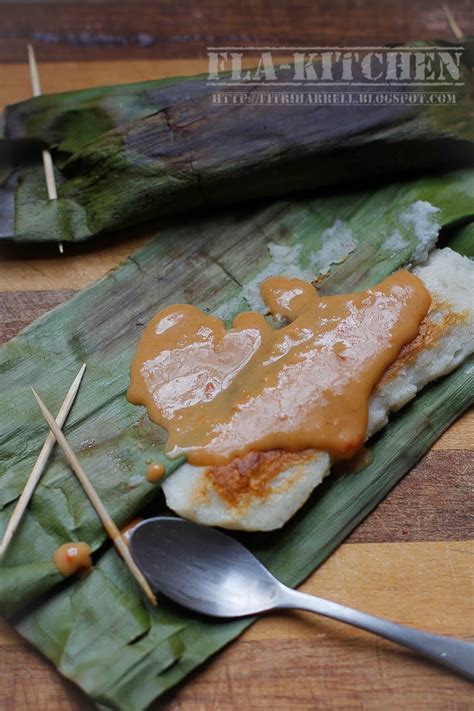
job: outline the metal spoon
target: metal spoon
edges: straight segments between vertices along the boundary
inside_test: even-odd
[[[366,630],[404,646],[474,681],[474,644],[452,638],[434,635],[403,626],[333,602],[290,589],[281,583],[243,546],[232,538],[216,530],[172,517],[156,517],[143,522],[134,529],[130,541],[130,548],[133,558],[153,588],[178,603],[197,612],[219,617],[241,617],[283,608],[294,608],[314,612]]]

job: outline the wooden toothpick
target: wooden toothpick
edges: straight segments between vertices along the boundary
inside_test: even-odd
[[[3,557],[20,523],[26,509],[44,470],[46,464],[56,440],[52,432],[50,432],[47,437],[35,463],[22,493],[17,502],[4,534],[0,547],[0,559]],[[83,364],[79,372],[75,378],[57,415],[56,422],[58,427],[62,429],[76,396],[87,364]]]
[[[101,520],[104,527],[118,551],[121,555],[133,576],[153,606],[158,605],[156,599],[148,583],[133,559],[121,533],[109,515],[104,505],[87,476],[71,447],[49,411],[33,388],[32,389],[33,394],[41,410],[44,417],[62,449],[71,467],[75,473]]]
[[[58,196],[53,163],[50,151],[45,148],[42,153],[43,164],[49,200],[57,200]],[[33,94],[36,97],[42,95],[40,79],[34,51],[32,44],[27,46],[31,82]],[[64,253],[63,243],[60,241],[58,245],[60,253]]]
[[[443,9],[447,19],[447,21],[452,33],[457,40],[459,40],[463,37],[463,33],[454,16],[448,4],[444,2]]]

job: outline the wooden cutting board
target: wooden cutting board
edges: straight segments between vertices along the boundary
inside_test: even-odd
[[[474,639],[474,612],[470,553],[474,552],[471,502],[471,479],[474,468],[474,414],[466,414],[437,443],[433,449],[336,552],[304,585],[302,589],[406,624],[445,634]],[[161,709],[400,709],[461,710],[473,708],[471,685],[446,671],[440,670],[391,644],[354,629],[304,613],[288,613],[270,616],[253,626],[243,636],[159,704]],[[0,246],[0,339],[5,341],[39,316],[107,272],[147,240],[134,237],[114,244],[112,239],[78,246],[68,246],[61,257],[54,246],[28,247]],[[0,709],[45,711],[89,708],[89,701],[0,619]],[[114,61],[43,63],[41,71],[44,92],[202,72],[207,70],[206,60]],[[0,65],[0,105],[30,97],[30,88],[26,64]]]

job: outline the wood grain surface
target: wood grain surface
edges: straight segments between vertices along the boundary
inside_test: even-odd
[[[241,0],[237,3],[226,3],[221,0],[208,0],[200,4],[193,0],[137,0],[133,3],[122,0],[29,0],[12,0],[0,3],[0,61],[23,61],[26,42],[34,42],[40,60],[55,60],[86,59],[204,57],[207,46],[250,45],[339,45],[345,43],[356,45],[388,43],[446,36],[446,19],[441,2],[430,0],[385,0],[377,2],[373,0],[302,0],[271,2],[264,0]],[[473,33],[474,22],[471,0],[451,0],[450,5],[458,23],[466,34]]]
[[[203,49],[208,43],[251,42],[285,43],[392,42],[419,37],[448,36],[441,4],[430,2],[354,2],[286,3],[241,2],[237,8],[218,2],[195,3],[147,2],[130,2],[2,2],[0,10],[0,105],[30,96],[29,79],[23,62],[26,41],[34,40],[39,57],[55,62],[40,65],[45,92],[206,71]],[[303,586],[305,590],[411,625],[442,633],[474,639],[474,623],[471,555],[473,551],[472,494],[474,415],[470,413],[461,418],[338,550]],[[474,708],[469,684],[371,635],[305,613],[287,613],[262,619],[188,681],[161,701],[157,708],[173,710],[248,709],[425,709],[461,711]],[[147,240],[147,235],[125,234],[117,241],[109,239],[92,244],[69,246],[61,257],[55,247],[0,247],[0,340],[5,341],[36,318],[110,270]],[[0,621],[0,710],[66,711],[92,708],[85,696],[65,680],[5,623]],[[473,31],[470,2],[451,2],[451,7],[465,32]]]

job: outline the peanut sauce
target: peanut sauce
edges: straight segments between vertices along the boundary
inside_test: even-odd
[[[61,575],[68,577],[79,572],[87,572],[92,569],[91,550],[90,546],[84,542],[69,542],[60,546],[55,552],[53,556],[53,561]]]
[[[362,471],[372,464],[374,458],[372,453],[366,446],[362,446],[351,458],[338,461],[333,468],[334,473],[339,474],[355,474]]]
[[[289,320],[288,324],[278,328],[272,327],[261,313],[245,312],[238,315],[229,331],[221,319],[208,315],[192,305],[176,305],[165,308],[148,324],[139,343],[131,368],[131,380],[127,395],[130,402],[146,406],[150,419],[168,430],[167,455],[173,458],[184,454],[191,465],[218,466],[253,451],[283,450],[293,452],[308,449],[324,450],[336,458],[349,458],[365,443],[369,398],[374,387],[405,345],[415,338],[431,303],[429,292],[416,276],[405,270],[400,270],[372,288],[352,294],[320,297],[312,285],[298,279],[271,277],[261,285],[262,296],[271,314]]]
[[[160,481],[163,476],[165,472],[164,466],[159,463],[151,463],[147,468],[146,473],[146,477],[149,483],[154,483]]]
[[[125,542],[128,545],[131,535],[134,529],[137,525],[143,521],[143,519],[137,517],[130,520],[120,531]]]

